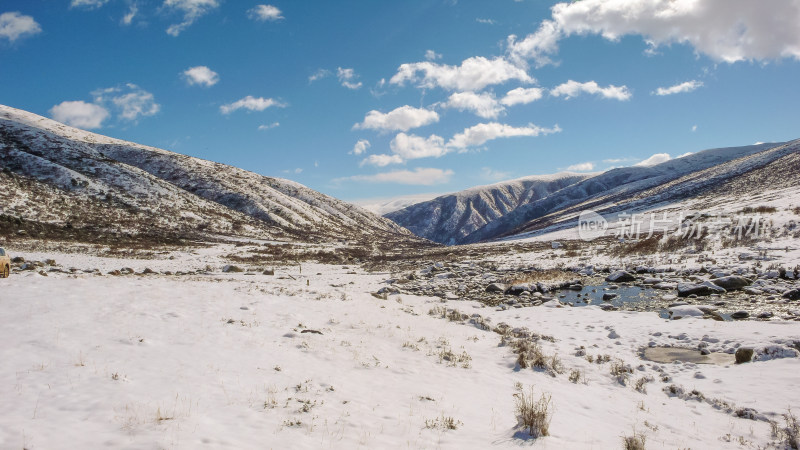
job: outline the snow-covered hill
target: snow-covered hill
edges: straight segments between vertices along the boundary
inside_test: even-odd
[[[639,166],[619,168],[588,176],[573,175],[566,179],[561,174],[557,179],[566,182],[550,184],[534,184],[539,187],[538,195],[520,197],[516,203],[500,202],[505,209],[486,201],[474,202],[474,198],[485,199],[494,197],[499,187],[516,184],[520,180],[484,187],[478,187],[409,207],[386,216],[421,236],[446,244],[461,244],[487,241],[542,229],[575,217],[583,210],[620,211],[679,201],[708,192],[748,172],[775,162],[781,158],[798,152],[798,140],[787,144],[772,143],[738,147],[712,149],[692,154],[649,167]],[[779,178],[766,175],[759,183],[778,183]]]
[[[419,236],[438,242],[450,245],[460,243],[477,230],[522,206],[546,197],[573,184],[588,178],[590,175],[566,172],[552,175],[526,177],[485,186],[476,187],[463,191],[438,197],[432,200],[412,205],[384,216],[407,228]]]
[[[150,232],[156,230],[193,234],[198,231],[242,234],[267,238],[286,235],[307,239],[331,238],[336,239],[364,237],[376,232],[410,236],[408,232],[390,221],[354,205],[329,197],[292,181],[264,176],[226,165],[107,137],[76,129],[28,112],[0,105],[0,186],[8,199],[0,205],[0,214],[43,223],[94,227],[128,233]]]

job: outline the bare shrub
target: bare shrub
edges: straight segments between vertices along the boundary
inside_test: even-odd
[[[581,379],[585,377],[583,373],[580,369],[572,369],[570,372],[569,377],[569,381],[577,384]]]
[[[531,436],[535,438],[549,435],[549,425],[552,418],[551,395],[544,393],[537,399],[532,386],[527,394],[523,392],[515,394],[516,400],[516,413],[519,425],[528,431]]]
[[[796,416],[792,412],[790,408],[787,413],[783,415],[786,426],[782,428],[778,426],[777,422],[771,421],[773,437],[778,439],[780,444],[785,448],[796,450],[800,449],[800,425]]]
[[[457,420],[452,417],[443,415],[434,419],[425,419],[425,428],[430,429],[452,430],[456,430],[459,426],[464,424],[462,422]]]
[[[645,436],[642,434],[634,431],[633,436],[627,436],[623,438],[623,448],[626,450],[645,450]]]
[[[617,359],[611,363],[610,368],[610,372],[613,377],[622,385],[626,385],[633,371],[630,365],[624,363],[624,361]]]

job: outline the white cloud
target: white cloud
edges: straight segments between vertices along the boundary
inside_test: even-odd
[[[23,15],[18,12],[7,12],[0,15],[0,39],[8,39],[9,42],[13,42],[23,37],[30,36],[40,33],[42,30],[39,24],[31,16]]]
[[[393,153],[405,160],[416,159],[430,157],[439,157],[449,152],[445,146],[443,137],[432,135],[427,138],[414,135],[408,135],[404,133],[398,133],[390,143],[390,147]]]
[[[405,131],[433,123],[438,122],[440,116],[434,111],[405,105],[397,108],[389,113],[384,113],[374,110],[367,113],[363,122],[355,124],[352,128],[359,129],[394,130]]]
[[[548,55],[555,54],[558,50],[558,42],[562,35],[558,24],[550,20],[545,20],[540,25],[539,29],[534,33],[528,35],[520,41],[515,35],[509,36],[507,40],[508,46],[507,52],[510,59],[516,64],[525,68],[527,60],[535,60],[537,68],[553,62]]]
[[[52,107],[49,111],[52,118],[57,121],[75,127],[85,129],[93,129],[100,128],[104,120],[108,118],[110,114],[106,109],[99,105],[82,101],[65,101]]]
[[[468,111],[472,112],[478,116],[484,118],[497,118],[500,113],[504,111],[504,107],[500,104],[493,94],[485,93],[477,94],[468,90],[467,92],[458,92],[451,94],[447,101],[442,104],[443,107],[457,109],[461,111]]]
[[[442,58],[442,55],[430,49],[426,51],[425,55],[425,59],[429,61],[434,61]]]
[[[503,180],[511,178],[511,173],[509,172],[491,169],[490,167],[481,167],[480,177],[485,180],[494,182]]]
[[[263,131],[279,127],[280,125],[280,123],[278,122],[274,122],[270,124],[264,124],[259,126],[258,129],[259,130]]]
[[[766,3],[748,0],[583,0],[578,2],[556,4],[552,9],[552,17],[557,29],[565,36],[573,34],[598,34],[609,40],[617,40],[624,35],[641,35],[653,48],[674,43],[689,44],[699,53],[705,54],[713,59],[730,63],[745,60],[767,60],[785,58],[800,58],[800,0],[787,0]]]
[[[183,14],[183,21],[178,24],[174,24],[168,27],[166,31],[168,35],[177,36],[188,27],[194,23],[198,19],[213,9],[219,7],[219,0],[164,0],[163,7],[179,11]]]
[[[585,163],[580,163],[568,166],[566,169],[568,171],[585,172],[588,172],[594,170],[595,165],[591,162],[583,162]]]
[[[373,154],[361,161],[360,166],[369,165],[380,167],[384,167],[391,164],[399,164],[404,162],[403,158],[398,155],[377,154]]]
[[[594,81],[582,83],[571,80],[556,87],[550,91],[551,95],[557,97],[564,96],[568,99],[575,97],[583,93],[593,94],[601,97],[623,101],[630,99],[632,95],[626,86],[618,86],[610,85],[606,87],[601,87]]]
[[[513,106],[519,104],[527,104],[542,98],[544,93],[543,89],[539,88],[524,88],[521,87],[508,91],[505,97],[499,102],[506,106]]]
[[[219,108],[222,114],[229,114],[235,111],[243,108],[252,111],[263,111],[270,107],[286,107],[287,105],[271,98],[252,97],[254,96],[248,96],[229,104],[223,105]]]
[[[500,84],[514,80],[529,84],[535,80],[523,69],[502,58],[488,59],[484,57],[479,56],[469,58],[463,61],[460,66],[454,66],[434,63],[429,61],[403,64],[399,67],[397,73],[390,79],[390,83],[403,86],[406,82],[416,82],[420,88],[440,87],[447,90],[466,91],[478,91],[490,85]]]
[[[363,154],[369,149],[371,145],[369,141],[365,139],[361,139],[357,141],[357,142],[354,146],[352,151],[348,153],[351,153],[349,154],[359,155]]]
[[[494,21],[496,20],[483,18],[478,18],[477,17],[476,22],[484,24],[493,25],[494,25],[498,22]]]
[[[248,17],[254,20],[265,21],[275,21],[283,19],[282,13],[280,9],[272,5],[268,5],[260,4],[249,10],[248,11]]]
[[[352,68],[346,68],[338,67],[337,70],[337,76],[341,85],[349,89],[358,89],[362,86],[362,82],[354,82],[357,76]]]
[[[359,175],[333,180],[336,181],[357,181],[375,183],[392,183],[412,185],[431,185],[447,183],[454,173],[452,170],[445,170],[433,168],[417,168],[413,170],[400,170],[370,175]]]
[[[532,124],[526,127],[514,127],[509,125],[494,122],[490,123],[482,123],[466,129],[462,132],[457,134],[448,142],[447,146],[462,150],[468,148],[482,145],[488,141],[500,138],[523,136],[534,136],[543,135],[560,132],[562,130],[556,125],[553,129],[542,128]]]
[[[691,129],[692,132],[696,132],[698,128],[698,126],[697,125],[693,125]]]
[[[283,173],[290,174],[299,174],[303,172],[303,169],[301,168],[296,168],[292,170],[286,169],[288,170],[283,170]]]
[[[681,158],[694,154],[694,152],[686,152],[676,157],[676,159]]]
[[[121,20],[121,24],[126,26],[132,23],[134,18],[138,12],[138,6],[136,3],[132,3],[129,8],[128,12],[125,14]]]
[[[653,166],[669,161],[671,158],[668,153],[657,153],[642,161],[634,165],[635,166],[644,167],[648,167]]]
[[[693,91],[703,86],[703,82],[693,80],[685,82],[679,84],[668,87],[660,87],[656,89],[653,93],[656,95],[661,96],[671,95],[681,93],[685,93]]]
[[[217,73],[205,66],[195,66],[197,67],[192,67],[183,72],[183,76],[184,76],[189,85],[198,85],[208,87],[212,86],[219,81],[219,76]]]
[[[134,84],[129,83],[122,86],[96,90],[92,92],[95,104],[107,105],[117,110],[119,116],[123,119],[131,121],[135,121],[142,116],[150,116],[154,115],[160,111],[160,105],[156,103],[153,94],[145,90]]]
[[[100,7],[107,3],[110,0],[72,0],[70,4],[71,7],[77,7],[96,8]]]
[[[331,75],[331,71],[324,69],[320,69],[315,72],[315,73],[308,77],[309,83],[313,83],[313,82]]]

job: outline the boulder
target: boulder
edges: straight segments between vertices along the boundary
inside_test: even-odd
[[[734,320],[735,319],[739,320],[748,318],[751,315],[746,311],[737,311],[733,313],[732,312],[731,316]]]
[[[505,292],[506,288],[507,287],[503,285],[498,283],[491,283],[486,287],[485,291],[491,293],[501,293]]]
[[[525,284],[517,284],[508,288],[505,292],[505,294],[518,296],[519,295],[523,292],[529,292],[531,291],[530,286],[529,286]]]
[[[622,270],[618,270],[610,274],[605,280],[608,282],[615,282],[613,283],[622,282],[631,282],[636,280],[635,276],[627,272]]]
[[[222,270],[225,273],[238,273],[243,272],[245,271],[241,268],[237,266],[233,265],[225,265]]]
[[[787,291],[781,296],[784,298],[791,300],[800,300],[800,289],[793,289],[788,291]]]
[[[699,296],[707,296],[713,293],[725,293],[727,290],[707,281],[699,284],[689,283],[678,283],[677,288],[679,297],[688,297],[692,295]]]
[[[714,279],[710,282],[728,291],[740,290],[750,285],[751,281],[746,278],[740,276],[733,275],[729,276],[726,276],[719,278]]]
[[[262,272],[263,275],[274,276],[275,274],[273,269],[267,269]]]
[[[741,347],[736,350],[735,355],[735,360],[736,364],[739,364],[751,362],[754,355],[754,349],[745,347]]]
[[[604,293],[603,296],[603,301],[610,301],[618,297],[618,294],[614,293]]]

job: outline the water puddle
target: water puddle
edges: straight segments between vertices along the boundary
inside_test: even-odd
[[[644,359],[659,363],[672,363],[676,361],[689,362],[699,364],[706,364],[729,365],[735,363],[735,357],[731,354],[713,352],[707,355],[702,355],[699,350],[683,348],[667,347],[649,347],[644,350],[643,355]]]

